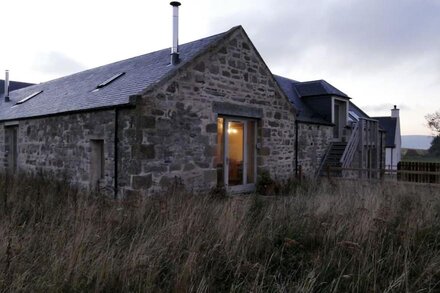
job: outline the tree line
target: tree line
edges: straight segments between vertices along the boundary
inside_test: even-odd
[[[436,111],[435,113],[427,114],[425,118],[427,122],[427,126],[433,131],[435,135],[431,143],[430,149],[429,150],[429,154],[433,156],[440,156],[440,112]]]

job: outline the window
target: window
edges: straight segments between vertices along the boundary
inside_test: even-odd
[[[8,172],[13,173],[15,173],[17,169],[18,147],[17,144],[17,134],[18,126],[9,126],[5,127],[5,150],[6,164]]]
[[[108,85],[116,80],[122,76],[125,75],[125,72],[121,72],[123,73],[119,73],[109,78],[103,82],[97,85],[93,92],[97,91],[102,88]]]
[[[104,154],[104,140],[91,140],[90,145],[91,145],[90,164],[90,180],[91,186],[96,188],[99,184],[99,180],[103,179],[104,177],[104,165],[105,161]]]
[[[351,111],[349,111],[349,121],[354,122],[355,122],[359,121],[359,117],[360,118],[355,112]]]
[[[44,91],[39,91],[37,92],[36,92],[22,99],[17,102],[16,101],[16,105],[21,104],[29,100],[38,95],[42,93]]]

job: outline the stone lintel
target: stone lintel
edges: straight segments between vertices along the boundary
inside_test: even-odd
[[[6,127],[11,126],[15,126],[19,125],[19,122],[17,121],[6,121],[8,122],[4,122],[4,126]]]
[[[251,107],[224,102],[214,102],[213,105],[213,112],[214,112],[221,115],[236,116],[241,117],[258,118],[262,118],[263,116],[263,110],[260,108]]]

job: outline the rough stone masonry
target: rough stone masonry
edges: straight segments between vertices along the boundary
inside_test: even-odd
[[[243,31],[239,30],[221,44],[196,60],[187,68],[181,71],[154,91],[148,92],[138,98],[136,109],[124,111],[124,120],[134,119],[132,123],[127,123],[120,129],[121,135],[120,147],[121,151],[120,162],[121,173],[120,186],[127,195],[161,190],[177,178],[182,179],[186,187],[191,190],[204,190],[214,187],[217,183],[217,171],[214,165],[216,149],[218,108],[226,109],[231,108],[231,115],[240,114],[246,116],[258,111],[262,116],[258,120],[257,143],[259,147],[257,153],[257,172],[268,171],[274,179],[284,180],[293,175],[294,167],[295,114],[291,104],[276,85],[270,72]]]
[[[103,140],[103,174],[99,184],[102,189],[114,190],[116,182],[117,196],[144,195],[163,191],[176,180],[180,180],[189,191],[207,190],[217,185],[217,171],[214,164],[217,145],[217,117],[224,115],[241,116],[257,120],[257,172],[268,171],[274,179],[283,180],[293,175],[295,162],[295,111],[274,80],[272,75],[241,27],[229,34],[219,43],[194,60],[187,66],[183,66],[172,75],[152,89],[139,95],[136,99],[135,107],[118,109],[94,110],[79,113],[59,114],[46,117],[32,118],[0,123],[0,156],[4,159],[2,163],[4,170],[8,168],[12,138],[8,138],[9,129],[17,129],[17,168],[19,172],[46,172],[59,176],[64,176],[84,187],[92,186],[91,177],[91,141]]]

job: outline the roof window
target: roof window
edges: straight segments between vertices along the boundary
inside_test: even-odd
[[[16,103],[15,105],[21,104],[29,100],[42,93],[44,91],[40,90],[42,91],[35,92],[28,96],[22,99],[17,102]]]
[[[117,79],[126,74],[124,73],[126,72],[121,72],[123,73],[119,73],[113,76],[101,83],[97,85],[94,91],[96,91],[108,85]]]
[[[349,111],[349,120],[354,121],[352,122],[356,121],[359,121],[359,117],[360,118],[354,111]]]

